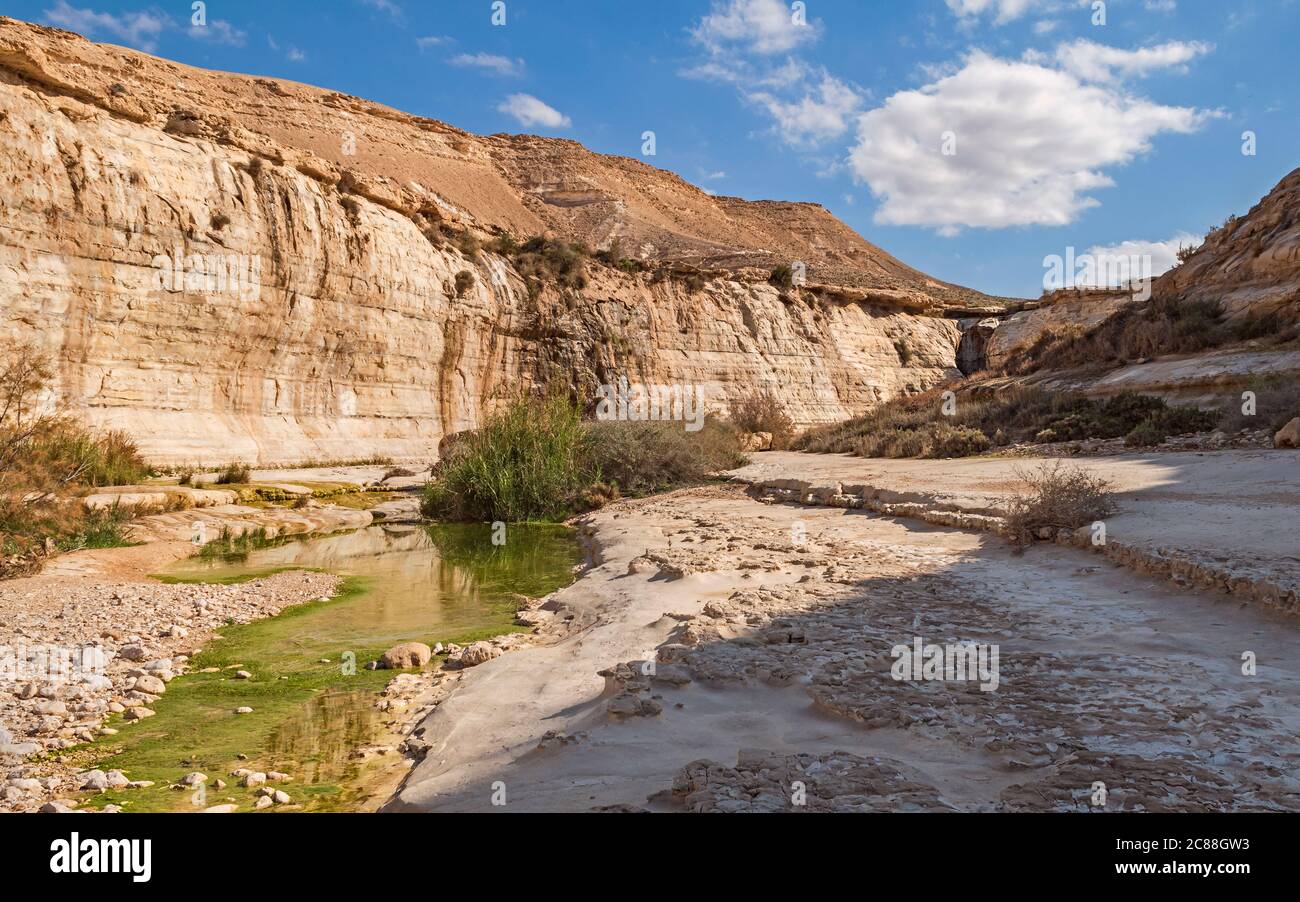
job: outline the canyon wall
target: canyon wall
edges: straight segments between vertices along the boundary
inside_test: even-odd
[[[250,151],[169,118],[155,120],[41,81],[0,51],[0,348],[33,343],[58,362],[54,400],[97,425],[125,430],[159,463],[283,463],[311,460],[432,459],[441,436],[477,425],[492,406],[515,393],[558,380],[584,394],[623,375],[634,381],[701,384],[708,407],[723,414],[733,400],[756,390],[773,389],[800,425],[843,419],[901,391],[920,390],[954,374],[960,330],[953,321],[878,304],[715,275],[697,283],[589,265],[590,283],[579,292],[551,286],[530,293],[507,259],[484,251],[471,256],[427,238],[417,218],[299,154]],[[402,193],[424,195],[428,208],[449,209],[443,196],[412,181]]]

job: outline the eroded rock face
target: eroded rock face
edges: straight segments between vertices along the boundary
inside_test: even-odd
[[[437,223],[541,231],[550,223],[527,214],[539,201],[504,196],[527,182],[518,141],[509,148],[427,121],[306,87],[195,70],[11,20],[0,20],[0,174],[6,212],[0,231],[0,342],[34,342],[57,361],[57,399],[96,425],[126,430],[159,464],[245,461],[261,464],[374,457],[434,459],[441,437],[475,427],[500,397],[560,378],[586,393],[623,375],[640,382],[700,385],[708,408],[724,414],[733,400],[761,388],[774,389],[798,425],[844,419],[900,392],[924,389],[956,373],[956,323],[915,311],[957,299],[949,285],[933,297],[892,259],[860,264],[879,276],[871,291],[850,295],[779,289],[747,276],[705,278],[702,286],[589,264],[590,282],[582,292],[529,291],[505,258],[486,252],[471,255],[425,236]],[[341,166],[305,143],[313,110],[333,129],[344,106],[394,145],[404,136],[442,142],[426,158],[406,150],[402,169],[386,174],[373,161]],[[479,175],[484,194],[475,212],[448,199]],[[743,214],[770,218],[794,214],[775,204]],[[835,259],[846,265],[870,251],[845,245]],[[444,157],[464,154],[458,169]]]
[[[1160,277],[1153,286],[1156,295],[1190,299],[1211,299],[1220,301],[1229,317],[1275,313],[1290,321],[1300,318],[1300,303],[1295,288],[1300,281],[1300,168],[1285,176],[1247,215],[1230,217],[1222,226],[1209,234],[1205,241],[1185,263]]]
[[[996,370],[1015,353],[1027,350],[1046,333],[1063,334],[1072,331],[1086,332],[1128,305],[1142,300],[1141,296],[1130,291],[1079,290],[1056,292],[1043,299],[1042,303],[1028,307],[1003,319],[994,330],[990,330],[984,348],[986,366]]]

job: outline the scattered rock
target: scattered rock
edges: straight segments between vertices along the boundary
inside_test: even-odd
[[[470,667],[477,666],[501,655],[501,650],[488,642],[475,642],[461,652],[458,659],[462,667]]]
[[[145,674],[136,678],[135,683],[135,689],[155,696],[164,694],[166,690],[166,685],[164,681],[158,677]]]
[[[430,662],[433,652],[429,646],[418,642],[407,642],[395,646],[387,650],[380,658],[380,667],[384,669],[401,669],[422,667]]]
[[[1274,446],[1278,448],[1300,448],[1300,416],[1291,420],[1278,431],[1274,437]]]

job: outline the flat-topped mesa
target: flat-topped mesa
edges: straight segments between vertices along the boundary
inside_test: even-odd
[[[898,393],[922,390],[956,375],[961,326],[944,311],[1004,306],[1000,300],[931,279],[880,251],[816,204],[717,198],[639,160],[593,154],[572,141],[528,136],[480,136],[353,97],[296,83],[196,69],[11,19],[0,19],[0,175],[6,211],[0,234],[0,341],[36,343],[56,359],[58,400],[98,425],[126,429],[157,462],[287,462],[375,457],[432,459],[442,435],[475,427],[502,397],[561,378],[585,396],[618,379],[702,386],[708,408],[720,413],[754,391],[773,390],[797,425],[843,420]],[[562,284],[484,239],[499,234],[554,236],[642,261],[626,268],[584,257],[585,279]],[[785,290],[766,281],[774,267],[804,262],[810,286]],[[216,271],[237,273],[231,290],[208,277]]]

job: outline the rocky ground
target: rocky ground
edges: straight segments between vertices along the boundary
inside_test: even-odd
[[[234,586],[166,585],[143,579],[43,576],[0,582],[0,780],[0,811],[32,811],[48,804],[72,807],[71,798],[87,779],[70,764],[59,762],[58,752],[114,730],[103,725],[110,713],[124,713],[124,728],[153,714],[150,705],[165,692],[169,681],[186,670],[189,658],[226,623],[243,623],[274,615],[288,606],[331,597],[340,581],[335,575],[292,571]],[[52,673],[45,662],[51,657],[72,663],[65,671]]]
[[[732,489],[707,488],[619,504],[591,517],[587,527],[602,548],[602,563],[577,584],[556,595],[591,624],[555,646],[522,650],[476,667],[422,725],[429,752],[390,806],[397,810],[488,810],[502,802],[513,810],[1142,810],[1293,810],[1300,806],[1299,753],[1291,740],[1300,724],[1300,637],[1293,618],[1143,577],[1074,549],[1040,546],[1020,555],[997,538],[853,511],[758,502]],[[1000,684],[990,692],[969,681],[893,679],[891,649],[918,638],[935,643],[975,642],[1000,647]]]

